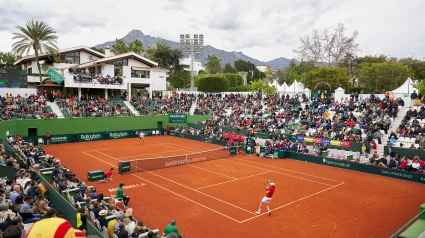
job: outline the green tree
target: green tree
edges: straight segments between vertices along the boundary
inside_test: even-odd
[[[20,26],[16,26],[18,32],[14,33],[13,40],[17,40],[12,46],[12,52],[20,56],[25,53],[28,54],[33,49],[35,53],[35,58],[37,66],[39,72],[40,82],[42,82],[41,67],[39,61],[39,53],[47,53],[50,55],[56,55],[60,49],[56,46],[58,37],[54,34],[57,32],[45,23],[41,21],[36,21],[32,20],[27,22],[24,27]]]
[[[103,48],[91,47],[90,49],[94,50],[100,53],[105,54],[105,50]]]
[[[6,68],[15,68],[14,63],[14,62],[20,58],[20,57],[16,55],[11,52],[0,52],[0,62],[3,62],[5,64]]]
[[[248,83],[254,80],[254,79],[258,79],[265,78],[265,73],[259,71],[254,64],[248,61],[240,60],[236,60],[234,63],[235,69],[239,72],[246,72],[248,73],[247,77],[247,81]]]
[[[224,73],[236,73],[236,69],[229,64],[231,63],[226,63],[223,70]]]
[[[348,69],[335,66],[322,66],[304,73],[298,81],[302,82],[306,88],[314,90],[315,86],[320,82],[328,82],[331,86],[331,90],[335,90],[339,87],[345,88],[347,90],[350,77],[347,72]],[[330,90],[330,89],[326,87],[322,89]]]
[[[134,41],[129,43],[127,49],[131,52],[135,52],[133,53],[140,54],[144,52],[144,50],[143,43],[138,39],[134,40]]]
[[[364,63],[359,66],[359,71],[357,77],[359,80],[359,87],[367,92],[386,91],[390,91],[395,89],[403,83],[409,76],[409,68],[402,63],[396,62],[383,62],[379,63]]]
[[[191,75],[189,71],[183,71],[179,72],[175,72],[169,80],[168,80],[173,87],[176,88],[189,88],[190,86]]]
[[[294,80],[292,71],[293,71],[290,67],[286,67],[282,69],[278,69],[276,73],[276,77],[279,85],[283,85],[286,82],[287,85],[291,85]]]
[[[211,74],[218,74],[222,72],[221,61],[217,56],[213,55],[208,55],[207,60],[207,62],[205,66],[206,71]]]
[[[146,57],[158,63],[158,66],[164,68],[170,69],[171,76],[176,72],[180,72],[184,70],[187,66],[183,65],[180,65],[180,60],[183,56],[182,52],[178,49],[172,49],[165,41],[161,40],[157,40],[155,45],[150,46],[146,51]]]
[[[121,39],[116,39],[115,43],[112,47],[112,50],[111,50],[115,55],[122,54],[129,52],[129,48],[127,47],[125,41]]]

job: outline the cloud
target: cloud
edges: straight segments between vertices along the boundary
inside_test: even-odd
[[[185,4],[185,0],[165,0],[165,2],[163,6],[162,7],[163,10],[178,11],[185,11],[186,9]]]
[[[89,9],[81,8],[75,9],[77,5],[70,5],[59,3],[59,6],[52,4],[47,4],[41,1],[37,1],[36,4],[30,4],[25,1],[16,0],[12,1],[6,1],[0,4],[0,23],[0,30],[13,30],[16,25],[23,25],[29,20],[34,20],[43,21],[47,23],[59,33],[76,32],[89,27],[90,29],[105,26],[107,22],[107,18],[99,14],[94,14],[94,12]]]

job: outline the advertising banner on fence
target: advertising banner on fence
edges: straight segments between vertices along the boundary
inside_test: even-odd
[[[425,174],[418,174],[410,172],[398,170],[394,170],[380,167],[376,166],[367,165],[341,160],[335,160],[326,158],[318,159],[317,157],[304,154],[300,154],[292,152],[286,152],[286,157],[297,160],[320,164],[346,169],[367,173],[383,176],[415,182],[425,184]]]
[[[88,141],[103,140],[104,138],[104,133],[85,133],[83,134],[79,134],[78,137],[78,141],[81,142]]]
[[[132,131],[113,131],[115,132],[110,132],[109,134],[109,138],[111,139],[128,138],[132,136]]]
[[[298,135],[296,135],[296,140],[299,141],[303,141],[313,143],[324,144],[336,146],[351,147],[352,145],[353,144],[349,141],[341,141],[331,140],[324,138],[306,138],[302,136]]]
[[[187,123],[187,114],[169,114],[169,123]]]
[[[72,135],[53,135],[52,134],[50,143],[53,144],[69,143],[72,142]]]

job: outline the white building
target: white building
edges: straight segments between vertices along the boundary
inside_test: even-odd
[[[128,94],[131,99],[131,87],[148,88],[151,96],[153,90],[163,91],[166,90],[166,80],[169,70],[158,67],[157,63],[132,52],[118,55],[113,55],[108,47],[103,54],[86,47],[81,46],[68,49],[60,50],[60,63],[53,63],[49,66],[54,69],[65,77],[64,86],[71,88],[78,88],[79,96],[81,96],[81,88],[90,88],[105,89],[105,96],[108,97],[108,89],[116,89],[127,90]],[[31,74],[38,74],[37,63],[36,65],[35,55],[28,55],[15,62],[15,65],[22,65],[22,69]],[[74,74],[70,72],[71,67],[74,70],[87,70],[94,73],[92,82],[78,82],[74,80]],[[122,84],[103,84],[96,79],[98,75],[104,76],[118,77],[122,78]],[[40,81],[38,76],[28,76],[28,83],[35,83]],[[43,54],[39,56],[39,61],[49,61],[48,54]],[[40,70],[43,75],[47,72],[48,68]]]
[[[262,65],[260,66],[256,66],[256,67],[259,71],[264,73],[266,71],[267,67],[267,66]]]
[[[190,67],[186,69],[187,71],[193,71],[195,76],[196,75],[197,75],[200,70],[205,70],[203,66],[201,61],[196,59],[193,60],[193,70],[192,70],[191,65],[191,56],[190,54],[188,58],[184,58],[180,59],[180,65],[186,65]]]

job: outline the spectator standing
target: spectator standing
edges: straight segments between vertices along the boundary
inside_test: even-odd
[[[410,97],[411,98],[411,102],[410,106],[411,108],[414,101],[418,96],[416,92],[416,90],[414,90]]]
[[[49,132],[47,132],[46,137],[46,141],[47,145],[50,145],[51,138],[51,134],[50,136]]]
[[[164,236],[167,236],[168,234],[175,233],[177,234],[179,238],[183,237],[182,236],[178,231],[178,228],[174,225],[176,224],[176,220],[172,220],[170,224],[167,225],[164,231]]]
[[[123,206],[126,207],[127,207],[130,199],[130,197],[125,195],[123,192],[122,188],[124,185],[125,184],[121,183],[119,184],[119,188],[117,188],[116,193],[116,198],[120,200],[122,199],[123,201]]]

